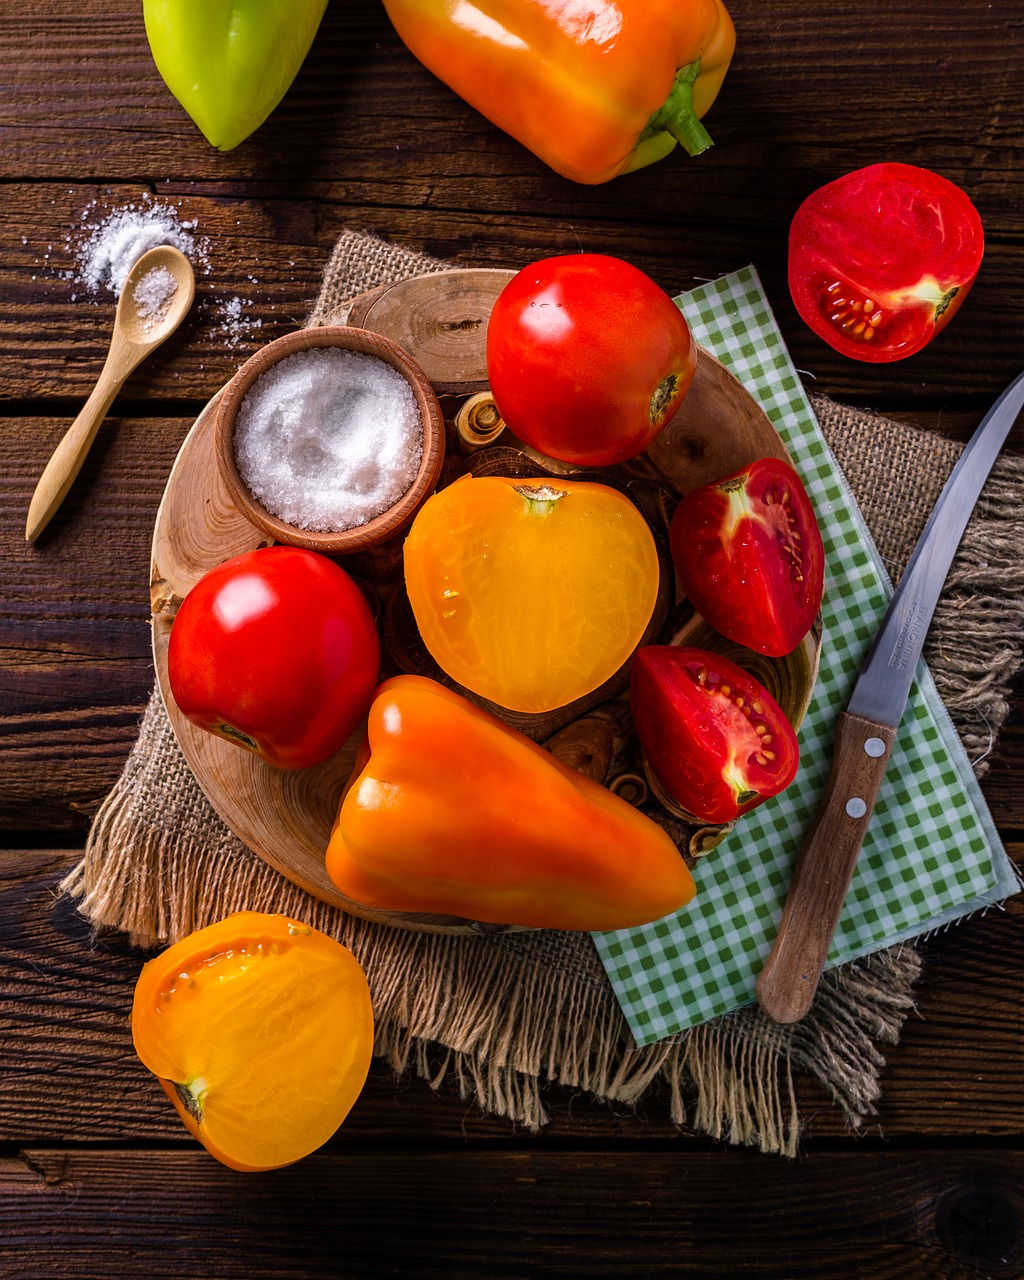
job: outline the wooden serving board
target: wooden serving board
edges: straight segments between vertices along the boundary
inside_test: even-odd
[[[492,931],[496,927],[449,916],[389,912],[358,905],[337,891],[326,876],[324,856],[339,800],[354,757],[354,741],[320,766],[296,772],[273,769],[252,754],[194,726],[177,711],[167,680],[167,646],[174,615],[184,596],[208,570],[229,557],[266,545],[266,537],[235,509],[219,477],[215,454],[214,419],[218,396],[198,416],[176,458],[157,514],[151,553],[152,638],[157,680],[176,738],[205,796],[233,833],[280,873],[318,898],[366,918],[414,930],[453,933]],[[331,321],[373,329],[399,343],[421,364],[441,397],[462,397],[485,388],[484,340],[490,308],[513,271],[445,271],[373,290],[331,317]],[[719,362],[701,348],[694,381],[680,410],[643,457],[608,474],[625,487],[645,486],[653,493],[675,497],[766,455],[787,457],[783,444],[758,404]],[[819,640],[811,636],[796,666],[796,689],[790,688],[787,710],[795,721],[803,715],[815,678]],[[548,746],[563,757],[579,764],[580,743],[571,726]],[[393,583],[400,542],[380,559]],[[539,458],[505,435],[498,444],[515,446],[533,462]],[[638,799],[648,797],[642,778],[636,777]],[[551,471],[572,471],[542,459]]]

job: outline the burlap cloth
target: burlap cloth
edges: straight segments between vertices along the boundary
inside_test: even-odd
[[[535,1130],[545,1122],[544,1084],[553,1082],[628,1106],[649,1092],[663,1098],[673,1121],[724,1140],[791,1155],[796,1151],[800,1124],[793,1086],[793,1072],[807,1072],[823,1085],[852,1127],[874,1113],[885,1046],[896,1044],[922,964],[917,946],[907,943],[827,974],[810,1015],[795,1027],[778,1027],[752,1006],[650,1047],[635,1048],[589,936],[555,931],[476,937],[419,934],[370,923],[332,909],[290,884],[233,836],[209,806],[177,746],[159,695],[154,691],[124,773],[96,816],[82,861],[62,886],[93,925],[125,931],[141,946],[164,944],[240,908],[287,912],[342,940],[368,973],[376,1019],[376,1053],[400,1072],[412,1070],[438,1088],[454,1088],[485,1110]],[[1020,665],[1024,607],[1024,524],[1020,512],[1022,461],[1007,456],[996,467],[965,537],[933,625],[926,652],[936,682],[979,776],[1007,713],[1009,681]],[[956,444],[816,396],[813,406],[893,578],[897,578],[960,449]],[[322,324],[360,291],[448,265],[356,232],[344,233],[333,253],[307,324]]]

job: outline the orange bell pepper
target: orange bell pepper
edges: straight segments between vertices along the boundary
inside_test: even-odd
[[[431,679],[399,675],[380,685],[369,713],[367,735],[342,798],[326,854],[327,874],[345,895],[365,905],[392,910],[451,914],[483,922],[576,930],[606,930],[648,923],[682,907],[695,894],[694,882],[676,846],[662,828],[619,797],[560,761],[506,723]]]
[[[735,47],[735,29],[722,0],[384,0],[394,27],[413,55],[460,96],[563,176],[581,183],[597,184],[665,157],[678,141],[694,156],[712,144],[700,121],[719,92]]]

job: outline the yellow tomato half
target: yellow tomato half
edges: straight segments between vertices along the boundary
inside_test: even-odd
[[[132,1013],[133,1043],[142,1063],[156,1075],[189,1131],[221,1162],[239,1171],[261,1171],[292,1163],[318,1148],[335,1132],[360,1094],[369,1069],[373,1043],[373,1013],[367,981],[354,955],[334,939],[286,916],[240,911],[183,938],[146,964],[136,984]]]
[[[633,653],[653,613],[659,588],[659,562],[654,540],[646,521],[628,498],[609,486],[590,482],[465,476],[431,497],[418,513],[404,546],[406,591],[424,644],[440,667],[463,687],[512,711],[534,713],[552,710],[587,694],[611,677]]]

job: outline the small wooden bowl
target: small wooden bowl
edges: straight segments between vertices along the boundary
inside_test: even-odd
[[[244,363],[224,390],[217,407],[215,424],[217,465],[221,477],[238,511],[275,541],[334,555],[363,551],[391,537],[408,524],[439,481],[445,455],[445,429],[442,411],[432,385],[421,368],[399,345],[375,332],[347,326],[327,326],[294,331],[266,345]],[[235,425],[240,406],[260,376],[283,358],[315,348],[339,348],[379,358],[404,376],[414,391],[423,431],[423,449],[419,469],[409,489],[394,505],[366,523],[341,531],[312,531],[291,525],[266,510],[253,496],[238,473],[234,448]]]

